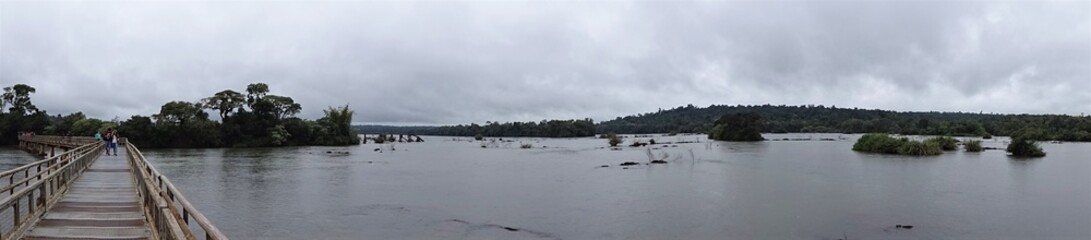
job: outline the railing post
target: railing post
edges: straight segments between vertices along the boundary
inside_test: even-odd
[[[20,213],[19,204],[21,200],[21,198],[18,198],[13,204],[13,217],[14,215],[13,224],[14,222],[13,226],[18,226],[20,222]]]

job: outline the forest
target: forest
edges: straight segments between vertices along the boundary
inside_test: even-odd
[[[817,133],[882,133],[912,135],[979,136],[1006,136],[1019,135],[1029,140],[1091,141],[1091,116],[974,113],[958,112],[904,112],[870,109],[828,107],[821,105],[790,106],[782,105],[712,105],[704,108],[688,105],[671,109],[622,117],[594,124],[590,119],[508,123],[488,122],[482,126],[477,124],[446,126],[416,126],[408,127],[369,125],[353,127],[359,132],[364,133],[472,136],[479,134],[486,136],[557,137],[577,137],[611,133],[628,134],[677,133],[713,133],[717,122],[727,115],[744,114],[761,119],[762,123],[755,125],[764,133],[810,132]]]
[[[827,133],[885,133],[909,135],[988,136],[1006,136],[1019,135],[1032,140],[1091,141],[1091,116],[1010,114],[1000,114],[949,112],[903,112],[867,109],[827,107],[820,105],[793,106],[753,105],[713,105],[703,108],[690,105],[672,109],[617,118],[597,124],[597,132],[602,133],[610,132],[635,134],[684,132],[707,133],[722,116],[739,113],[757,113],[765,120],[761,132],[770,133],[804,132]]]
[[[132,116],[126,120],[102,120],[88,117],[81,112],[52,116],[34,106],[29,97],[37,90],[23,83],[4,88],[0,108],[7,108],[7,112],[0,112],[0,145],[9,145],[15,143],[18,132],[27,131],[49,135],[91,136],[109,129],[117,129],[119,137],[126,137],[137,146],[152,148],[160,147],[183,148],[216,147],[255,147],[309,145],[359,145],[360,139],[350,126],[354,113],[348,106],[327,108],[323,117],[313,121],[295,117],[303,108],[290,97],[269,94],[269,86],[263,83],[255,83],[247,86],[245,94],[227,89],[195,102],[173,101],[163,104],[159,112],[150,116]],[[216,113],[222,121],[215,121],[209,118],[209,112]]]

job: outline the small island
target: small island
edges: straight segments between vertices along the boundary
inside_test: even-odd
[[[928,156],[939,155],[946,151],[950,151],[957,150],[957,146],[958,140],[948,137],[935,137],[922,141],[911,140],[904,137],[900,138],[896,138],[887,134],[873,133],[862,135],[853,146],[852,150],[863,152],[919,156]]]

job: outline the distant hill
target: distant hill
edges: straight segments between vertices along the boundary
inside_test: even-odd
[[[671,109],[622,117],[592,125],[590,119],[578,120],[557,120],[537,122],[495,123],[432,127],[407,127],[370,125],[353,127],[359,132],[366,133],[471,136],[479,134],[486,136],[517,136],[562,137],[588,136],[607,133],[632,134],[663,133],[704,133],[709,131],[716,120],[726,114],[751,112],[761,114],[765,124],[762,132],[773,133],[800,132],[848,133],[878,133],[969,136],[1011,135],[1016,134],[1039,140],[1091,141],[1091,117],[1061,115],[997,114],[954,112],[903,112],[872,109],[843,108],[809,105],[802,106],[768,105],[712,105],[704,108],[690,105]]]

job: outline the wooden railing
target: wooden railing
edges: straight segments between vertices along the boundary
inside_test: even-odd
[[[19,237],[41,217],[46,210],[60,199],[63,193],[69,186],[104,150],[103,143],[94,141],[87,141],[84,145],[76,147],[69,151],[65,151],[55,156],[0,173],[0,177],[9,177],[9,184],[0,189],[4,189],[6,196],[0,203],[0,216],[6,217],[10,216],[11,223],[4,221],[0,228],[0,239],[14,239]],[[41,138],[37,136],[30,138],[21,138],[21,140],[39,143],[46,143],[55,139]],[[23,173],[21,179],[16,182],[15,178],[19,173]],[[34,174],[30,174],[31,169],[35,170]]]
[[[125,143],[128,159],[131,165],[140,198],[148,220],[157,239],[196,239],[195,236],[204,235],[205,239],[229,239],[190,203],[172,183],[148,162],[138,148],[131,144]],[[197,224],[192,225],[191,220]]]
[[[76,147],[84,145],[101,140],[97,140],[93,137],[77,136],[60,136],[40,135],[36,135],[31,137],[19,136],[19,140],[27,142],[35,142],[55,146],[59,146]]]

